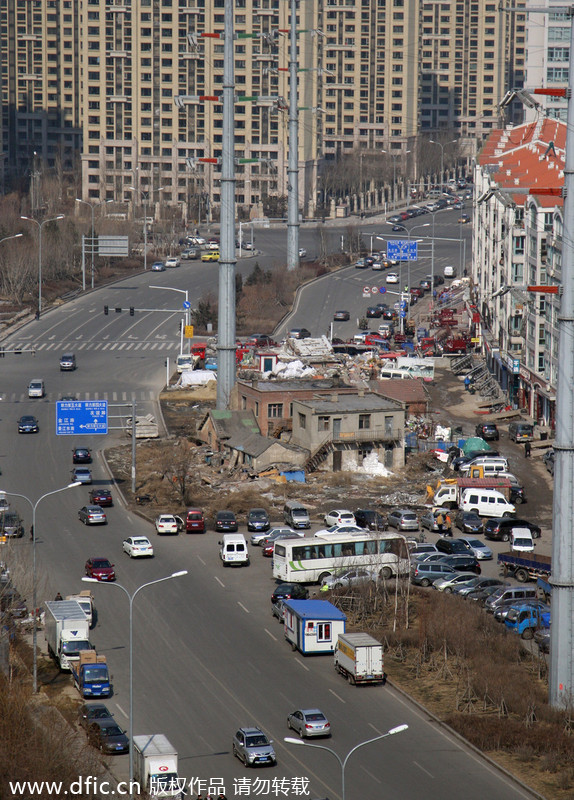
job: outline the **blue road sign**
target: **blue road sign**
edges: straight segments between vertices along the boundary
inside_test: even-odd
[[[389,240],[387,243],[387,258],[402,261],[414,261],[418,260],[418,242],[409,240]]]
[[[93,401],[57,401],[56,406],[56,435],[108,434],[108,427],[107,400],[95,400]]]
[[[399,314],[400,317],[404,319],[407,315],[405,311],[400,311]]]
[[[183,308],[187,310],[191,308],[191,303],[187,300],[183,302]]]
[[[379,292],[382,294],[385,294],[387,290],[386,287],[383,286],[379,288]]]
[[[407,304],[406,301],[401,301],[400,306],[401,309],[403,310],[407,308]]]

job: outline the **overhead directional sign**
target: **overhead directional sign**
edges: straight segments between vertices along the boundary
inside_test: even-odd
[[[402,261],[414,261],[418,260],[418,242],[409,240],[389,240],[387,243],[387,258]]]
[[[56,406],[56,435],[108,434],[108,415],[107,400],[95,400],[93,401],[57,401]]]

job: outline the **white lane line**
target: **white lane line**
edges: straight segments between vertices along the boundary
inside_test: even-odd
[[[116,705],[117,707],[120,711],[126,718],[127,720],[128,716],[127,714],[120,705],[116,702]]]
[[[380,784],[381,782],[377,777],[373,775],[370,771],[363,766],[361,766],[361,769],[373,780]]]
[[[301,667],[307,671],[311,671],[309,669],[300,659],[296,658],[295,660]]]
[[[206,564],[206,562],[199,556],[197,556],[197,558],[204,567]]]
[[[342,698],[335,692],[331,689],[329,689],[329,692],[337,699],[342,703],[346,704],[346,701]]]
[[[251,612],[239,601],[238,600],[238,605],[248,614]]]
[[[216,581],[219,583],[222,588],[225,588],[225,584],[216,576],[214,576]]]
[[[415,765],[426,774],[430,777],[432,778],[436,777],[434,775],[419,764],[418,762],[414,761],[413,762],[414,766]]]
[[[277,637],[274,636],[268,629],[264,629],[264,632],[268,635],[275,641],[278,641]]]
[[[369,721],[368,725],[379,735],[383,735],[383,732],[382,732],[378,729],[371,723]]]

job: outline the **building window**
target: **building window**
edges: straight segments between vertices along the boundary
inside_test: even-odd
[[[318,622],[316,626],[317,638],[317,642],[330,642],[332,639],[332,626],[330,622],[326,622],[322,623]]]
[[[371,414],[359,414],[358,426],[359,430],[366,430],[370,429],[371,425]]]
[[[329,431],[330,427],[330,416],[318,416],[318,431]]]
[[[391,434],[393,429],[393,416],[385,416],[384,423],[385,421],[385,431],[387,434]]]
[[[283,403],[276,403],[274,404],[268,404],[267,409],[267,416],[269,419],[274,418],[283,418]]]
[[[303,414],[299,412],[298,415],[299,427],[302,429],[306,429],[306,416]]]
[[[246,396],[241,395],[241,410],[246,410],[247,408],[247,400]]]

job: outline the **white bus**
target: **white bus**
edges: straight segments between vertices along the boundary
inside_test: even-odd
[[[388,579],[396,575],[406,575],[409,571],[409,557],[405,536],[393,533],[374,533],[366,532],[362,534],[345,534],[322,537],[276,541],[274,549],[273,560],[273,577],[287,583],[307,583],[322,582],[324,578],[343,568],[362,566],[378,572],[381,578]]]

